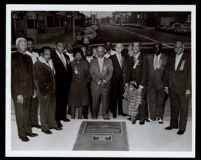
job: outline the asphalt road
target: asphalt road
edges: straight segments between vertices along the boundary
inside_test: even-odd
[[[97,32],[97,39],[96,43],[102,43],[105,41],[110,41],[113,43],[119,43],[117,42],[124,43],[132,43],[132,42],[140,40],[142,42],[154,42],[159,41],[165,43],[173,43],[178,40],[182,41],[185,43],[190,43],[191,41],[191,37],[189,36],[183,35],[179,35],[172,33],[159,32],[155,30],[151,29],[138,28],[122,26],[103,25],[101,26],[100,26]]]

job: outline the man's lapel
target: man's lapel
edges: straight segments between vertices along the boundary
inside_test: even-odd
[[[118,59],[117,54],[115,54],[116,62],[118,65],[121,70],[121,66]]]
[[[176,71],[179,71],[180,69],[183,70],[184,66],[182,66],[182,69],[181,67],[182,63],[184,63],[186,62],[182,62],[185,60],[184,52],[181,58],[177,67]],[[184,65],[186,64],[182,64]],[[175,56],[176,56],[176,55],[175,54]]]

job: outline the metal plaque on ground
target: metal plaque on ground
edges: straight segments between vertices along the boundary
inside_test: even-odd
[[[125,122],[99,121],[83,121],[80,126],[79,132],[76,141],[74,145],[73,150],[88,150],[86,151],[93,150],[99,150],[118,151],[127,151],[129,150],[128,143],[126,127],[126,123]]]

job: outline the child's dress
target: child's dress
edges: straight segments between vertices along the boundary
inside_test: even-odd
[[[136,89],[135,89],[131,91],[130,92],[129,87],[126,87],[123,95],[124,96],[123,109],[124,113],[125,113],[130,116],[136,116],[138,114],[138,110],[139,106],[141,103],[141,92],[140,92]]]

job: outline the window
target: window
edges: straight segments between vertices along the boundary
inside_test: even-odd
[[[55,17],[55,27],[59,27],[59,18],[57,17]]]
[[[47,18],[47,27],[49,28],[53,27],[53,17],[49,16]]]
[[[34,19],[27,19],[27,28],[32,29],[34,29]]]

